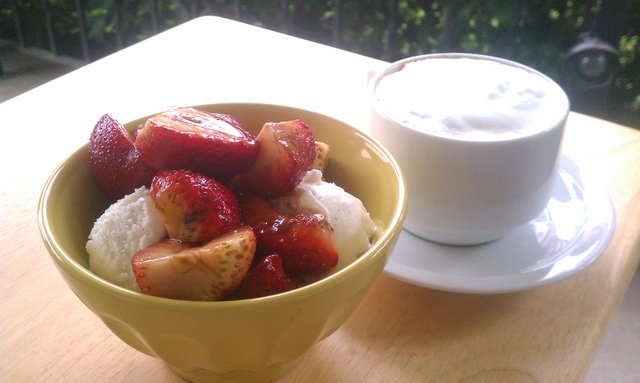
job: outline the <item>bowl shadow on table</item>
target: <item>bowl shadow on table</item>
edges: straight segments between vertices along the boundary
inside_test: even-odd
[[[514,312],[522,310],[521,299],[525,293],[520,292],[505,294],[464,294],[445,292],[414,286],[383,275],[373,287],[356,313],[359,323],[352,318],[340,331],[341,339],[348,338],[353,348],[350,353],[366,352],[371,360],[372,370],[364,371],[345,370],[349,361],[340,361],[333,373],[338,380],[347,377],[354,381],[361,379],[374,379],[377,370],[386,371],[384,376],[395,376],[404,381],[422,381],[425,377],[415,375],[417,371],[429,371],[429,376],[435,379],[456,377],[460,381],[467,379],[513,378],[516,382],[535,381],[526,369],[526,360],[523,360],[522,369],[514,369],[512,365],[496,370],[478,371],[479,360],[504,360],[504,356],[509,350],[502,348],[501,341],[512,335],[501,331],[505,327],[498,324],[508,320]],[[475,344],[478,334],[495,341],[495,346],[480,355],[474,355],[463,347]],[[386,303],[398,299],[403,301],[403,313],[390,312]],[[444,365],[432,355],[449,354],[451,363]],[[311,353],[309,359],[324,358],[321,354]],[[392,307],[401,307],[396,303]],[[397,372],[388,373],[389,369]],[[325,363],[318,359],[318,363]]]
[[[566,325],[563,313],[600,310],[599,304],[586,296],[550,307],[535,305],[535,295],[545,300],[558,289],[574,282],[567,280],[525,291],[503,294],[460,294],[416,287],[383,275],[380,281],[374,285],[361,309],[371,307],[373,298],[379,307],[368,312],[357,312],[358,318],[368,318],[375,315],[383,317],[364,324],[349,321],[344,328],[352,343],[367,348],[376,369],[368,374],[375,376],[377,370],[397,370],[397,376],[404,381],[421,382],[428,376],[433,381],[477,382],[482,381],[535,382],[544,381],[545,364],[553,365],[558,354],[568,355],[589,348],[590,344],[581,331],[573,331]],[[385,303],[396,299],[404,300],[402,315],[385,314]],[[556,372],[557,381],[575,381],[580,377],[575,374],[578,369],[567,368]],[[576,326],[590,329],[597,327],[598,318],[581,318]],[[590,279],[600,269],[590,268],[578,277]],[[533,316],[537,321],[521,320],[523,316]],[[391,319],[401,318],[401,322],[388,325]],[[538,335],[518,337],[518,334],[531,334],[532,329]],[[567,366],[580,361],[566,360]],[[391,360],[388,354],[397,356]],[[559,334],[564,327],[567,331]]]

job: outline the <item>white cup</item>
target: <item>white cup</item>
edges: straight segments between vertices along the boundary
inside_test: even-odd
[[[403,170],[408,187],[409,200],[405,229],[427,240],[452,245],[472,245],[496,240],[536,217],[545,207],[550,199],[556,177],[564,128],[569,110],[569,100],[561,87],[541,73],[518,63],[484,55],[447,53],[417,56],[393,63],[370,80],[371,132],[394,156]]]

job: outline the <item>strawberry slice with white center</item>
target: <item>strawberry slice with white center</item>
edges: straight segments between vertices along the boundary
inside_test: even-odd
[[[234,181],[238,185],[249,188],[264,196],[271,197],[282,195],[295,187],[300,181],[315,159],[316,153],[315,139],[308,125],[303,120],[290,120],[292,121],[272,122],[264,124],[256,139],[258,146],[258,153],[256,159],[246,172],[239,175]]]
[[[146,161],[158,170],[181,169],[189,169],[219,180],[226,180],[246,169],[252,164],[256,156],[257,148],[255,140],[251,134],[245,130],[239,122],[229,115],[217,113],[211,113],[193,108],[175,108],[149,118],[137,135],[135,145]]]
[[[168,170],[161,171],[153,178],[150,191],[154,203],[161,215],[170,238],[188,242],[199,242],[206,241],[235,228],[240,224],[240,208],[235,195],[230,189],[221,183],[204,175],[186,170]]]
[[[110,198],[116,200],[132,192],[143,185],[149,185],[156,171],[143,160],[140,154],[135,148],[133,138],[116,119],[106,113],[99,120],[92,131],[89,142],[89,161],[96,184]]]
[[[174,240],[165,240],[140,251],[133,256],[131,262],[134,274],[141,292],[151,295],[168,298],[199,301],[220,300],[237,288],[250,268],[254,257],[256,246],[256,238],[251,228],[244,226],[217,237],[202,246],[194,246]]]

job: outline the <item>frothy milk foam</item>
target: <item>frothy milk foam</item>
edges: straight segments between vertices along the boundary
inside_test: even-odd
[[[407,63],[399,70],[388,74],[381,78],[375,90],[377,108],[385,115],[414,129],[439,136],[469,140],[500,140],[530,135],[549,128],[562,119],[568,108],[568,102],[564,93],[558,85],[542,76],[518,67],[490,60],[467,58],[430,58]]]

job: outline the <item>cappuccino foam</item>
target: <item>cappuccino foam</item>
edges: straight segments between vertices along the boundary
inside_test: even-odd
[[[483,141],[508,139],[526,136],[551,128],[562,120],[569,108],[567,96],[557,84],[544,76],[517,66],[490,60],[469,58],[429,58],[407,63],[398,70],[387,74],[379,80],[375,90],[375,103],[380,112],[390,118],[416,130],[448,138]]]

